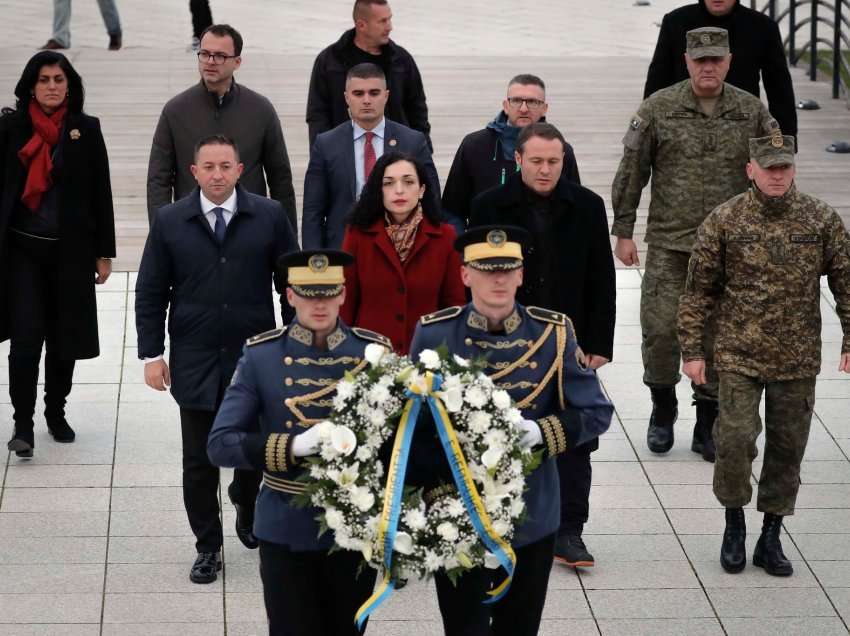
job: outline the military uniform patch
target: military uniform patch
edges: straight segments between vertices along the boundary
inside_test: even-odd
[[[623,145],[627,148],[635,150],[639,147],[641,136],[645,127],[645,121],[639,115],[635,114],[631,120],[627,131],[622,141]]]
[[[456,306],[447,308],[422,316],[420,320],[422,325],[428,325],[437,322],[453,318],[459,315],[463,310],[463,306]]]
[[[369,330],[357,327],[352,327],[351,329],[354,334],[362,339],[380,344],[392,350],[392,344],[389,338],[379,333]]]
[[[275,339],[281,336],[286,332],[287,328],[285,325],[284,327],[273,329],[251,337],[246,341],[246,345],[251,346]]]
[[[567,316],[563,313],[542,308],[534,306],[528,306],[526,309],[529,315],[534,318],[541,321],[563,326],[567,324],[568,320]]]

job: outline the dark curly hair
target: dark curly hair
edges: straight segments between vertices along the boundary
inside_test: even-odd
[[[28,113],[29,104],[33,97],[32,93],[38,81],[39,73],[44,66],[51,66],[58,65],[65,74],[68,84],[68,112],[75,114],[82,113],[84,102],[84,91],[82,79],[65,56],[59,52],[46,50],[36,53],[26,64],[14,91],[16,98],[16,110],[20,113]],[[9,112],[9,109],[4,109],[4,112]]]
[[[438,226],[443,219],[436,193],[432,191],[428,177],[423,165],[414,156],[400,152],[390,152],[384,154],[376,163],[362,190],[359,200],[356,202],[346,220],[347,224],[362,229],[368,228],[378,220],[384,218],[385,210],[383,202],[383,177],[387,167],[401,161],[406,161],[414,165],[419,182],[426,187],[421,203],[424,217]]]

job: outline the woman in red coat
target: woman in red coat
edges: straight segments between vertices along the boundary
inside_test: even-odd
[[[340,316],[348,324],[376,331],[390,338],[397,353],[407,353],[417,321],[423,315],[446,307],[466,304],[465,290],[460,277],[461,258],[453,248],[456,233],[450,225],[441,221],[436,194],[426,190],[427,177],[422,165],[409,155],[392,152],[383,155],[376,163],[349,218],[342,249],[354,255],[355,263],[345,268],[346,297]]]

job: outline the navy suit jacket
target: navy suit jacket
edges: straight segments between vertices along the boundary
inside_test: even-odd
[[[135,306],[139,359],[150,358],[164,353],[167,310],[170,343],[171,393],[183,408],[214,411],[224,388],[228,385],[247,338],[275,327],[272,281],[280,292],[287,282],[275,274],[277,259],[284,253],[298,249],[295,233],[277,201],[249,193],[237,185],[237,211],[228,224],[224,242],[219,244],[200,206],[199,190],[157,211],[144,250],[137,280]],[[282,296],[281,312],[286,323],[291,317],[291,310]]]
[[[328,248],[339,249],[342,243],[345,229],[345,219],[356,201],[356,175],[354,157],[353,123],[349,120],[328,131],[318,135],[311,151],[309,164],[306,173],[303,197],[302,244],[304,249]],[[397,151],[412,155],[424,165],[430,179],[426,186],[440,198],[440,188],[438,175],[425,134],[385,118],[384,152]]]

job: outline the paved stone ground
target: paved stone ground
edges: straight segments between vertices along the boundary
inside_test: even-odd
[[[125,635],[264,634],[264,615],[255,553],[246,551],[232,535],[233,515],[225,504],[225,571],[217,583],[203,587],[190,584],[186,575],[194,548],[180,497],[179,425],[173,400],[145,388],[135,346],[133,292],[138,253],[145,236],[144,185],[149,140],[163,101],[195,80],[194,61],[183,51],[190,31],[186,2],[119,0],[127,48],[110,54],[94,2],[75,1],[72,58],[87,81],[88,110],[102,118],[111,158],[119,226],[119,271],[98,293],[102,357],[79,364],[69,412],[80,437],[74,445],[54,445],[38,420],[35,457],[30,463],[0,455],[0,634]],[[649,395],[640,382],[639,270],[619,270],[616,362],[602,370],[602,379],[617,408],[617,418],[594,457],[593,517],[585,533],[599,565],[579,574],[555,568],[541,634],[847,634],[850,617],[850,381],[836,373],[840,331],[829,292],[824,288],[824,364],[796,516],[787,520],[785,546],[798,571],[789,579],[774,579],[751,567],[739,576],[724,575],[717,561],[723,514],[711,493],[711,467],[687,450],[693,416],[685,383],[678,388],[683,411],[676,448],[666,457],[651,456],[644,444]],[[424,74],[431,109],[438,167],[444,177],[461,136],[493,115],[508,76],[531,68],[549,82],[550,113],[576,147],[584,182],[608,199],[625,122],[638,103],[660,16],[679,2],[655,0],[651,7],[634,7],[628,0],[539,0],[533,7],[481,0],[459,3],[395,1],[396,38],[415,54]],[[303,115],[308,73],[315,53],[347,27],[348,0],[272,2],[268,0],[213,1],[215,19],[237,24],[247,41],[240,81],[266,91],[280,112],[300,193],[307,152]],[[827,142],[847,136],[849,117],[842,104],[828,100],[828,86],[809,83],[795,70],[798,96],[818,98],[824,110],[801,115],[800,185],[849,214],[848,159],[821,152]],[[0,0],[0,103],[7,103],[23,63],[49,35],[49,1]],[[380,635],[441,634],[435,600],[429,586],[409,586],[380,610],[368,633]],[[9,423],[7,347],[0,344],[0,419]],[[747,523],[756,531],[761,521],[751,507]]]

